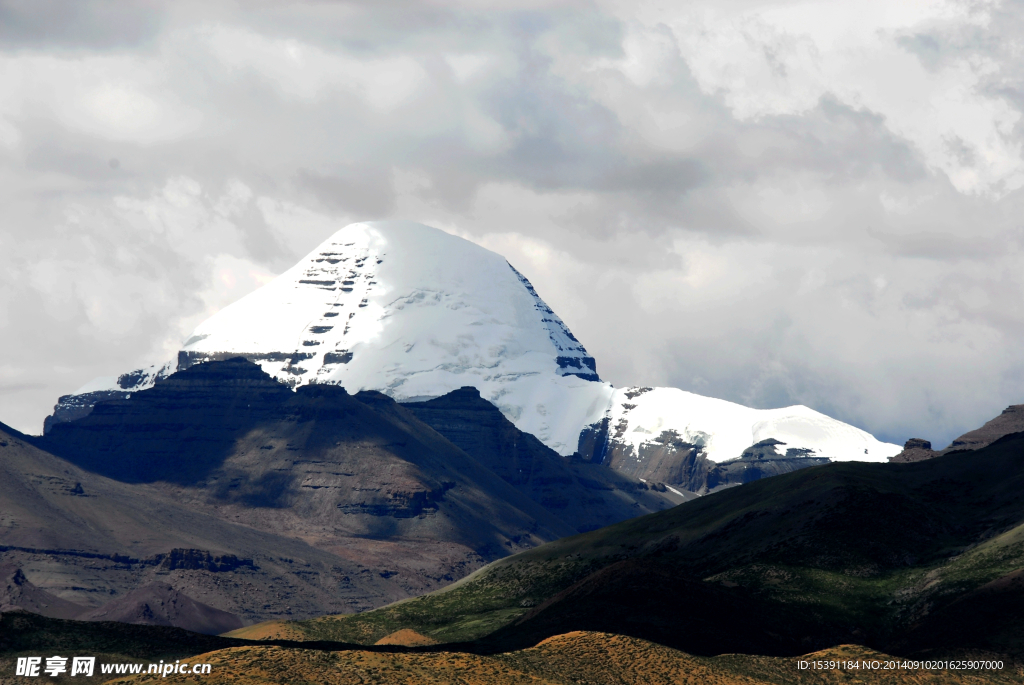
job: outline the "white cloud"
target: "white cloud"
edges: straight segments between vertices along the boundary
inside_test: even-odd
[[[219,24],[203,26],[197,36],[213,57],[230,70],[251,74],[268,82],[284,97],[304,101],[314,101],[335,95],[352,95],[362,99],[378,110],[390,110],[414,99],[427,81],[427,74],[413,56],[400,55],[384,58],[357,58],[338,52],[330,52],[297,39],[270,38],[253,31]]]
[[[897,441],[915,435],[941,442],[1022,400],[1024,311],[1021,142],[1024,72],[1019,65],[1021,19],[999,2],[864,2],[549,3],[266,4],[240,11],[234,5],[133,5],[123,34],[109,31],[109,11],[85,0],[66,18],[24,5],[21,35],[0,27],[0,333],[10,346],[0,369],[0,420],[34,431],[57,396],[91,379],[165,358],[200,319],[282,270],[349,221],[397,216],[430,222],[504,254],[526,275],[598,359],[600,373],[614,382],[673,385],[760,406],[804,403]]]
[[[676,47],[704,92],[720,96],[738,120],[748,121],[771,115],[800,114],[813,109],[824,95],[884,115],[888,128],[923,151],[928,166],[947,174],[959,191],[1003,194],[1024,184],[1020,142],[1011,135],[1021,113],[998,95],[980,87],[1007,66],[980,55],[965,56],[931,70],[901,44],[899,39],[940,22],[985,26],[989,19],[985,6],[994,3],[874,1],[844,4],[826,1],[812,2],[753,2],[679,6],[651,5],[640,10],[620,9],[620,16],[631,19],[631,32],[625,43],[627,54],[618,67],[638,85],[646,85],[664,62],[666,40],[659,28],[670,28]],[[961,157],[949,153],[947,138],[954,135],[976,153],[976,165],[966,165]]]

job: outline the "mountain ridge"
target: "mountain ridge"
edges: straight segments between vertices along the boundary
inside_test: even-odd
[[[649,489],[638,480],[592,465],[571,465],[530,436],[523,435],[473,389],[474,412],[492,418],[473,426],[475,438],[497,451],[479,455],[497,469],[503,460],[501,445],[526,446],[540,477],[557,476],[532,491],[506,473],[496,473],[385,395],[370,390],[350,395],[341,386],[314,384],[292,391],[246,359],[197,364],[127,398],[102,401],[89,415],[58,425],[45,437],[17,436],[0,442],[0,466],[11,489],[0,517],[0,561],[11,561],[42,588],[92,610],[105,601],[170,575],[172,590],[211,608],[191,611],[190,616],[224,610],[248,622],[369,608],[445,585],[493,559],[558,537],[673,505],[672,494]],[[261,586],[255,597],[275,598],[261,603],[241,598],[251,583]],[[88,585],[82,579],[90,564],[100,567]],[[115,523],[129,502],[128,527]],[[49,505],[28,502],[41,489]],[[548,501],[554,488],[567,506]],[[574,515],[572,526],[561,517]]]
[[[748,447],[772,438],[797,451],[758,473],[768,475],[818,463],[798,459],[881,461],[901,451],[865,432],[802,406],[761,411],[671,388],[615,388],[600,379],[595,360],[559,316],[544,302],[528,279],[500,255],[439,230],[411,222],[387,221],[353,224],[343,228],[276,279],[225,308],[198,326],[171,361],[93,382],[60,400],[44,426],[47,433],[62,422],[86,416],[95,402],[125,397],[195,363],[243,356],[261,365],[265,372],[294,388],[314,384],[339,384],[353,391],[376,390],[403,402],[436,398],[465,386],[474,386],[520,430],[533,436],[560,455],[606,465],[652,481],[635,464],[657,460],[679,478],[670,484],[677,492],[700,493],[744,480],[724,467],[710,485],[702,476],[715,472],[715,464],[740,458]]]

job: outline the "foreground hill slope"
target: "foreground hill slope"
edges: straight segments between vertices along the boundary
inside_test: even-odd
[[[585,632],[576,632],[548,639],[530,648],[492,656],[446,652],[388,652],[353,650],[326,652],[269,646],[231,648],[196,657],[195,662],[212,664],[211,675],[180,677],[185,683],[245,683],[313,682],[334,685],[362,683],[437,685],[456,683],[477,683],[491,685],[722,685],[828,685],[834,683],[860,683],[866,685],[974,685],[1022,682],[1016,669],[1011,666],[996,670],[963,672],[940,669],[902,669],[894,671],[861,669],[834,669],[811,672],[799,668],[798,661],[893,664],[893,657],[858,646],[845,646],[804,655],[801,659],[733,655],[698,657],[643,640],[620,635]],[[162,682],[160,676],[148,675],[113,681],[128,683]]]
[[[1017,683],[1024,681],[1024,670],[1007,662],[984,669],[952,670],[942,667],[881,668],[894,663],[894,657],[855,645],[845,645],[792,658],[780,658],[732,654],[710,657],[696,656],[633,637],[582,631],[551,637],[530,648],[494,655],[483,655],[443,646],[402,647],[401,643],[364,647],[339,643],[291,642],[284,640],[258,642],[193,634],[178,629],[108,623],[96,624],[54,620],[26,614],[0,615],[0,673],[12,673],[17,655],[61,654],[98,656],[95,681],[134,683],[167,681],[162,675],[119,676],[103,675],[103,664],[132,662],[146,664],[159,662],[210,663],[210,673],[199,676],[173,675],[174,682],[217,683],[277,683],[286,682],[411,684],[421,685],[457,683],[577,685],[582,682],[594,685],[801,685],[841,683],[937,685],[951,683],[966,685]],[[800,669],[801,662],[858,662],[858,668]]]
[[[569,630],[594,630],[631,635],[702,655],[729,652],[792,654],[849,642],[906,653],[941,650],[994,651],[1021,657],[1021,571],[1024,561],[1024,434],[1013,434],[973,453],[954,454],[915,464],[835,464],[811,468],[720,492],[665,511],[555,542],[494,563],[446,590],[347,619],[323,618],[297,625],[311,636],[366,642],[405,626],[439,640],[474,640],[483,651],[518,649]],[[1005,608],[999,621],[974,620],[977,630],[967,634],[948,621],[998,606]]]

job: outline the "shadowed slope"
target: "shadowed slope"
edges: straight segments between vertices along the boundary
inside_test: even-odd
[[[249,526],[308,539],[320,547],[334,548],[342,537],[361,536],[384,540],[400,537],[455,543],[489,560],[573,532],[568,526],[510,486],[383,394],[362,393],[353,399],[340,386],[308,385],[294,392],[270,378],[254,364],[239,358],[192,366],[127,399],[100,403],[88,417],[56,425],[40,444],[83,467],[129,482],[153,483],[180,499],[228,520],[244,517]]]
[[[244,622],[368,609],[440,587],[492,560],[574,531],[568,526],[379,392],[351,397],[339,386],[306,386],[292,393],[243,359],[194,366],[128,398],[99,404],[89,416],[55,426],[45,439],[0,433],[0,562],[9,562],[42,590],[91,609],[159,579],[199,604],[242,617]],[[33,445],[59,450],[60,458]]]
[[[483,399],[475,388],[465,387],[429,401],[401,404],[408,410],[506,481],[569,524],[578,532],[584,532],[656,511],[661,511],[681,502],[686,498],[665,488],[653,489],[639,479],[613,470],[602,464],[586,463],[562,457],[533,436],[520,431],[491,403]]]
[[[1024,567],[1024,435],[1016,433],[976,452],[955,454],[915,464],[836,464],[807,469],[731,489],[658,513],[545,545],[495,563],[442,592],[354,617],[316,620],[300,624],[310,636],[361,641],[405,626],[442,640],[473,640],[485,652],[503,651],[572,629],[601,630],[649,638],[692,653],[713,653],[734,650],[766,654],[791,654],[840,643],[857,643],[909,653],[927,649],[996,651],[1019,657],[1020,626],[1024,621],[1011,573]],[[1003,596],[1004,617],[987,623],[979,619],[969,640],[940,617],[998,605]],[[977,589],[1006,575],[1006,579],[986,590]]]

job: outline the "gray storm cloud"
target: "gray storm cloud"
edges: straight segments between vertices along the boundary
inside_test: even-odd
[[[597,359],[602,376],[616,383],[673,386],[762,408],[802,403],[897,443],[914,435],[941,444],[1024,397],[1024,271],[1021,254],[1024,166],[1020,155],[1024,78],[1014,47],[1022,15],[1016,3],[951,3],[938,7],[865,2],[845,14],[832,3],[745,2],[692,4],[673,9],[645,3],[267,3],[258,6],[208,3],[0,2],[0,403],[0,421],[37,433],[54,400],[97,376],[111,375],[168,357],[200,320],[281,272],[331,233],[352,220],[397,217],[427,222],[498,251],[526,274]]]

